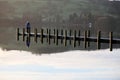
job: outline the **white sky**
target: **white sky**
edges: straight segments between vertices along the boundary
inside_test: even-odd
[[[37,56],[30,53],[32,52],[20,51],[13,51],[15,50],[9,51],[3,51],[1,48],[0,50],[0,80],[41,80],[81,80],[120,80],[120,76],[119,78],[120,72],[120,54],[120,49],[116,50],[115,50],[112,52],[108,51],[110,50],[92,51],[72,51],[61,53],[53,54],[49,55],[45,55]]]

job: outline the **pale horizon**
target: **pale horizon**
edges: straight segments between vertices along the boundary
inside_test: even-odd
[[[49,54],[44,54],[40,56],[36,55],[34,55],[30,52],[13,50],[9,51],[4,50],[0,49],[0,76],[0,80],[14,80],[18,79],[27,80],[25,79],[34,80],[40,80],[38,79],[47,80],[62,80],[81,80],[79,79],[86,80],[118,80],[120,79],[119,74],[120,76],[120,69],[119,71],[120,63],[119,65],[120,59],[120,53],[119,55],[120,49],[117,49],[112,52],[109,51],[109,49],[104,50],[88,51],[79,51],[81,50],[74,51],[70,51],[59,53],[53,54],[55,53],[48,55]]]

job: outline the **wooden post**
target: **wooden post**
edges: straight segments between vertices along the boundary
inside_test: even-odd
[[[19,28],[17,28],[17,41],[19,41]]]
[[[112,44],[113,36],[113,32],[110,32],[109,35],[109,39],[110,37],[109,43],[110,51],[112,51],[113,45]]]
[[[43,29],[41,29],[41,42],[43,45]]]
[[[69,32],[69,36],[71,37],[72,33],[71,29]],[[69,42],[71,46],[71,38],[69,41]]]
[[[23,41],[25,41],[25,28],[23,28]]]
[[[34,40],[37,44],[37,29],[35,27],[34,32]]]
[[[74,32],[73,44],[73,47],[76,47],[76,29]]]
[[[51,30],[49,28],[48,37],[48,42],[50,45],[50,38]]]
[[[87,30],[87,38],[91,37],[90,36],[90,30]],[[90,42],[91,41],[87,40],[87,47],[90,47]]]
[[[87,37],[87,31],[84,31],[84,48],[86,48],[86,47],[87,39],[86,41]]]
[[[100,49],[101,44],[100,46],[100,44],[101,32],[102,31],[98,31],[97,36],[97,49]]]
[[[78,46],[80,46],[80,31],[79,29],[78,35],[79,39],[78,42]]]
[[[54,38],[54,44],[55,42],[55,29],[53,30]]]
[[[63,28],[61,31],[61,36],[63,36]],[[61,44],[63,44],[63,38],[61,38]]]
[[[56,45],[58,45],[58,28],[56,31]]]
[[[64,46],[67,46],[67,30],[65,30],[64,42]]]
[[[47,36],[47,40],[46,40],[48,43],[48,35],[49,37],[48,33],[48,29],[46,29]]]

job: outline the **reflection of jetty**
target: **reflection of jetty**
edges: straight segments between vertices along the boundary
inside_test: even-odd
[[[40,33],[38,33],[38,31],[35,27],[34,32],[35,33],[32,33],[30,28],[30,24],[28,24],[26,28],[26,30],[24,27],[22,32],[20,32],[20,30],[21,29],[17,28],[17,39],[18,41],[20,36],[24,37],[23,38],[23,40],[24,42],[26,38],[26,44],[29,48],[30,44],[30,38],[33,37],[34,37],[34,41],[37,42],[39,37],[42,44],[44,41],[43,39],[46,38],[48,43],[51,44],[51,39],[53,39],[55,44],[58,45],[58,40],[61,40],[61,45],[63,42],[66,47],[67,45],[67,43],[69,39],[69,43],[74,45],[72,46],[75,47],[76,47],[76,43],[77,41],[80,46],[80,42],[83,41],[84,43],[84,48],[86,48],[90,46],[90,42],[96,42],[97,44],[97,49],[100,49],[101,47],[101,45],[99,44],[104,43],[109,43],[110,51],[112,51],[113,45],[114,44],[120,44],[120,39],[117,39],[113,38],[113,32],[110,32],[109,34],[109,38],[102,38],[101,35],[101,31],[98,31],[97,36],[98,37],[91,37],[90,35],[90,31],[88,30],[89,31],[84,31],[84,36],[81,36],[80,31],[79,29],[79,31],[73,30],[75,31],[69,30],[70,31],[64,30],[60,30],[60,32],[57,28],[57,30],[55,29],[53,30],[49,29],[43,30],[45,29],[40,29]]]

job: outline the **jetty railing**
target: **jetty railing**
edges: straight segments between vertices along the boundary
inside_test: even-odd
[[[97,48],[98,49],[102,48],[101,47],[101,43],[108,43],[109,45],[110,51],[114,50],[113,49],[113,44],[120,44],[120,39],[118,38],[114,38],[113,36],[113,32],[109,32],[109,37],[103,38],[105,37],[100,36],[102,35],[101,32],[102,31],[98,31],[96,35],[96,37],[90,35],[90,30],[86,30],[84,31],[84,35],[81,35],[81,31],[79,30],[73,30],[73,31],[71,30],[67,31],[69,30],[65,30],[61,29],[62,30],[54,29],[48,29],[44,30],[46,29],[42,29],[38,30],[40,31],[39,33],[37,28],[35,28],[33,33],[31,30],[32,29],[23,28],[21,32],[21,29],[17,28],[17,40],[19,41],[20,36],[24,37],[23,38],[23,40],[24,42],[26,38],[27,47],[28,46],[29,48],[30,44],[30,38],[33,37],[34,37],[34,40],[37,44],[38,40],[39,37],[42,44],[45,41],[42,39],[46,38],[49,45],[50,43],[51,45],[51,40],[52,38],[54,42],[57,46],[58,44],[58,40],[61,40],[61,44],[65,43],[64,44],[64,46],[67,46],[68,40],[70,45],[71,44],[74,46],[72,47],[76,47],[76,44],[78,44],[80,46],[82,40],[84,43],[84,48],[86,48],[90,46],[90,42],[96,42]],[[77,41],[79,43],[76,43]]]

